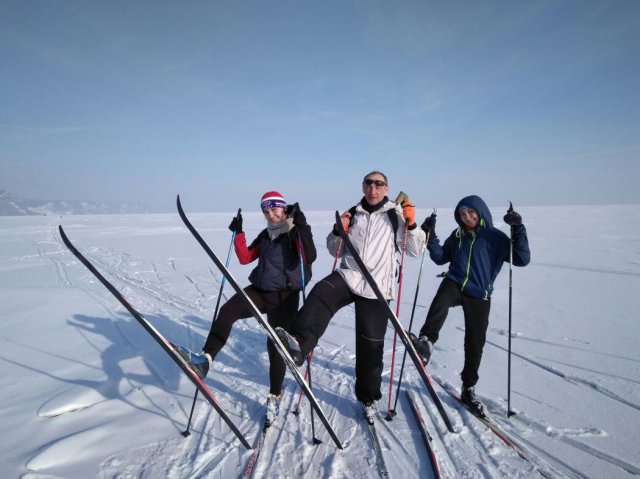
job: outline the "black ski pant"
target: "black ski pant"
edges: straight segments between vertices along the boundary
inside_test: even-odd
[[[463,387],[473,387],[478,381],[479,377],[478,373],[481,361],[483,349],[486,339],[490,309],[490,299],[475,298],[464,294],[455,282],[445,278],[440,285],[428,312],[425,323],[420,331],[420,335],[425,335],[433,344],[438,340],[440,331],[447,317],[449,308],[457,306],[462,306],[465,324],[464,350],[465,354],[464,365],[461,375]]]
[[[282,291],[263,291],[251,285],[243,289],[262,314],[266,312],[268,323],[273,327],[281,327],[288,330],[298,310],[299,300],[299,291],[288,290]],[[218,317],[214,319],[203,350],[214,358],[224,346],[231,332],[232,327],[237,320],[252,317],[252,314],[240,296],[236,293],[220,308]],[[269,337],[266,344],[270,363],[269,371],[270,381],[270,394],[280,395],[287,366]]]
[[[353,293],[338,272],[333,272],[315,285],[305,301],[289,331],[298,341],[305,357],[311,353],[326,330],[332,318],[339,309],[353,303],[355,307],[356,358],[355,373],[355,393],[358,400],[364,402],[378,400],[382,397],[381,390],[381,378],[383,366],[384,340],[388,322],[388,318],[378,299],[364,298]]]

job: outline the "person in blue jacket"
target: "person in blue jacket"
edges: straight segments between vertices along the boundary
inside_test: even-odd
[[[485,410],[475,394],[475,386],[479,379],[478,372],[485,342],[490,310],[490,300],[494,282],[504,263],[510,261],[510,237],[493,226],[492,217],[487,205],[479,196],[472,195],[461,199],[454,211],[455,220],[459,225],[441,245],[435,233],[436,215],[432,214],[421,226],[429,238],[427,246],[432,260],[439,265],[449,263],[449,267],[431,304],[418,338],[412,335],[412,340],[424,364],[428,363],[435,343],[451,307],[462,306],[465,324],[464,350],[465,354],[464,366],[461,373],[462,385],[461,400],[481,416]],[[503,219],[510,226],[513,245],[513,266],[525,266],[531,261],[526,229],[519,214],[510,207]]]

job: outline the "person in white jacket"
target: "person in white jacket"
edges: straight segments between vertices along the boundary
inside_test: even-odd
[[[355,392],[357,399],[363,403],[364,413],[368,422],[372,423],[377,413],[377,402],[381,397],[381,376],[383,368],[384,341],[388,320],[388,315],[364,277],[351,254],[342,247],[342,241],[335,228],[327,237],[327,248],[334,257],[342,256],[341,262],[338,268],[315,285],[289,329],[276,328],[276,332],[287,348],[297,365],[301,366],[312,351],[328,326],[331,319],[339,309],[353,303],[355,308],[355,323],[356,341]],[[365,175],[362,185],[364,196],[356,206],[341,215],[342,225],[384,296],[389,301],[395,298],[397,281],[398,263],[396,255],[404,242],[405,223],[407,228],[406,254],[419,257],[425,245],[425,233],[415,223],[415,208],[408,199],[399,206],[387,197],[389,188],[387,176],[377,170]]]

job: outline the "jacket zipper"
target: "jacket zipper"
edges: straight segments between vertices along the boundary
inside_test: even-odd
[[[470,267],[471,263],[472,253],[473,246],[475,242],[476,236],[475,232],[472,233],[472,238],[473,238],[470,245],[467,264],[466,271],[465,279],[464,280],[461,289],[461,291],[463,291],[465,286],[469,279],[470,273]]]

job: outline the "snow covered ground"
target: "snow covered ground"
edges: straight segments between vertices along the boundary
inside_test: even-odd
[[[183,437],[194,392],[192,384],[143,329],[63,245],[56,227],[61,223],[70,238],[154,326],[171,341],[199,350],[207,334],[222,277],[176,215],[0,217],[0,363],[2,368],[0,476],[32,478],[93,477],[144,478],[238,477],[250,455],[206,402],[197,401],[190,437]],[[403,385],[417,393],[444,477],[536,477],[538,468],[560,477],[626,478],[640,474],[640,321],[640,206],[519,207],[529,231],[533,262],[526,269],[513,268],[512,407],[518,414],[507,420],[508,264],[497,281],[478,392],[494,419],[530,451],[535,464],[523,460],[436,385],[457,433],[448,433],[410,362],[405,369]],[[347,307],[336,316],[315,353],[313,372],[314,390],[345,448],[339,451],[317,419],[314,428],[321,445],[313,445],[309,409],[303,400],[300,416],[291,414],[297,401],[297,385],[288,373],[280,420],[273,427],[257,465],[256,477],[361,478],[376,477],[375,455],[353,391],[353,310]],[[254,319],[240,321],[206,381],[251,444],[258,434],[268,387],[265,334]],[[431,477],[427,455],[415,420],[402,393],[394,421],[383,421],[389,385],[385,383],[378,429],[390,478]],[[462,357],[462,313],[455,308],[444,327],[428,371],[442,382],[458,389]],[[227,258],[230,214],[191,214],[190,219],[221,258]],[[333,220],[333,211],[308,213],[320,255],[314,267],[314,281],[329,273],[333,263],[323,244]],[[414,330],[421,325],[443,269],[426,259],[417,304]],[[421,260],[406,260],[400,320],[408,326]],[[444,237],[454,226],[451,209],[439,209],[437,232]],[[264,225],[261,214],[245,213],[245,229],[251,240]],[[251,269],[232,259],[231,270],[243,286]],[[384,375],[388,382],[393,332],[389,328]],[[505,208],[492,208],[496,222],[506,229],[501,220]],[[420,221],[429,212],[418,210]]]

